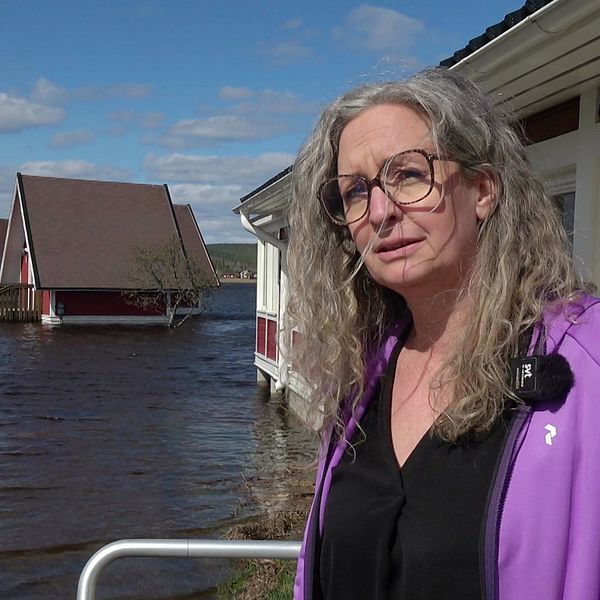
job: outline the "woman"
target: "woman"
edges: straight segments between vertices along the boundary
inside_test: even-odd
[[[531,171],[521,140],[507,120],[471,82],[450,72],[434,68],[403,82],[371,85],[351,91],[326,109],[294,165],[289,262],[291,281],[288,328],[297,327],[292,358],[295,371],[305,381],[312,413],[322,420],[320,457],[315,497],[307,525],[295,586],[295,599],[538,598],[600,598],[600,465],[600,408],[596,388],[600,370],[600,305],[573,267],[570,247],[555,207],[539,177]]]

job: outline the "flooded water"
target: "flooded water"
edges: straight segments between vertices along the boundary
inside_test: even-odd
[[[256,385],[253,365],[255,285],[230,284],[220,287],[208,312],[175,330],[162,327],[77,327],[47,328],[37,324],[0,324],[0,598],[13,600],[64,599],[75,598],[78,576],[88,558],[102,545],[122,538],[183,538],[218,537],[225,526],[241,516],[260,510],[248,498],[247,481],[261,481],[262,498],[281,494],[277,475],[291,465],[308,463],[313,452],[309,434]],[[226,576],[227,563],[198,559],[124,559],[114,562],[101,577],[98,599],[212,598],[214,586]]]

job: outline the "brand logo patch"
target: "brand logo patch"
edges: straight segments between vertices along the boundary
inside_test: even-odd
[[[518,393],[529,393],[536,392],[538,388],[537,376],[538,366],[538,360],[536,356],[530,357],[522,357],[511,360],[511,369],[512,373],[514,390]]]
[[[544,428],[547,432],[545,436],[545,443],[550,446],[554,445],[553,444],[553,439],[557,434],[557,430],[555,426],[551,424],[547,424]]]

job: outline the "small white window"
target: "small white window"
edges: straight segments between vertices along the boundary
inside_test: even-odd
[[[554,196],[553,198],[562,216],[562,222],[572,247],[573,245],[573,241],[575,222],[575,193],[573,192],[566,193]]]

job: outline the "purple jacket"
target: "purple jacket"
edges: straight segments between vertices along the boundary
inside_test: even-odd
[[[575,376],[575,383],[563,404],[538,402],[521,407],[512,424],[489,498],[482,551],[485,600],[600,600],[600,299],[587,297],[565,310],[545,313],[546,354],[558,353],[567,359]],[[333,470],[339,463],[346,448],[343,440],[330,445],[330,431],[322,437],[315,495],[306,527],[298,564],[293,600],[312,600],[312,592],[316,542],[323,532],[323,518]],[[350,440],[371,398],[396,342],[407,324],[406,320],[392,332],[368,366],[366,390],[356,411],[356,418],[349,418],[345,437]],[[538,326],[532,338],[536,340],[542,328]]]

